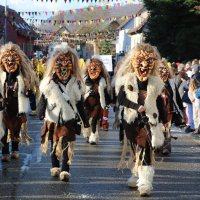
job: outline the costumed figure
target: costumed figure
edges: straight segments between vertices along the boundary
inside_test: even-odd
[[[46,63],[47,59],[44,55],[43,58],[42,58],[39,60],[35,70],[37,76],[40,82],[42,80],[46,69]]]
[[[185,124],[184,117],[184,109],[183,105],[178,89],[175,84],[172,74],[165,59],[162,59],[162,60],[159,67],[159,74],[165,85],[165,86],[162,92],[162,96],[164,103],[164,107],[166,111],[167,115],[168,123],[168,127],[166,127],[163,133],[164,133],[165,140],[163,146],[156,150],[164,155],[167,155],[171,153],[171,139],[172,137],[170,131],[172,122],[176,124],[174,125],[181,125]]]
[[[22,128],[24,139],[27,146],[31,142],[27,132],[27,124],[26,113],[28,112],[29,100],[29,95],[33,92],[34,87],[38,86],[38,82],[36,77],[32,68],[31,62],[25,54],[18,45],[9,42],[1,47],[0,52],[0,88],[1,98],[0,124],[1,122],[0,131],[2,147],[2,161],[9,161],[10,159],[9,143],[11,142],[12,149],[11,158],[15,159],[19,158],[19,145],[22,141],[20,132]]]
[[[84,98],[85,100],[84,105],[86,112],[89,117],[90,124],[91,130],[87,131],[84,132],[84,136],[88,138],[90,144],[95,144],[98,142],[99,138],[99,126],[100,126],[99,122],[103,116],[102,122],[102,126],[106,125],[108,122],[108,106],[110,102],[111,87],[110,85],[108,72],[107,72],[103,63],[99,58],[92,58],[86,61],[86,76],[84,77],[85,89],[85,93]]]
[[[74,153],[74,143],[76,138],[76,134],[80,134],[80,126],[78,123],[82,120],[85,128],[89,126],[88,119],[84,112],[82,93],[81,82],[81,77],[79,71],[79,61],[75,51],[65,44],[55,46],[47,65],[48,67],[47,74],[41,82],[40,87],[41,97],[39,101],[38,108],[38,112],[40,120],[44,119],[44,124],[42,128],[42,143],[41,145],[43,154],[46,154],[49,140],[51,141],[51,157],[52,167],[50,171],[52,177],[59,177],[61,181],[68,181],[70,176],[69,171],[69,166],[72,161]]]
[[[126,136],[129,141],[131,149],[131,156],[129,164],[132,174],[132,175],[128,180],[128,187],[137,187],[141,196],[149,196],[153,188],[152,185],[154,173],[154,169],[153,165],[154,161],[154,148],[162,145],[164,141],[164,137],[162,132],[163,124],[167,125],[167,119],[166,114],[163,109],[163,101],[160,95],[164,85],[163,81],[157,76],[156,72],[158,68],[158,64],[160,59],[160,56],[156,48],[148,44],[139,44],[131,50],[120,67],[116,75],[116,80],[115,89],[118,96],[118,104],[123,106],[122,117],[122,121]],[[124,167],[125,162],[126,148],[123,148],[122,156],[118,168]],[[123,144],[127,146],[127,141]]]

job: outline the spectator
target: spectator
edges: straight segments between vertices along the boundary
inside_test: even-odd
[[[197,135],[200,131],[199,127],[200,121],[200,104],[198,92],[200,90],[198,90],[200,86],[200,71],[199,73],[200,66],[196,64],[192,66],[192,71],[194,74],[192,76],[190,84],[190,88],[191,94],[192,94],[194,99],[192,103],[193,105],[193,116],[195,128],[195,133],[197,133]]]
[[[182,98],[182,100],[186,108],[186,112],[188,123],[186,124],[188,124],[185,130],[186,133],[189,133],[194,131],[195,130],[193,116],[193,109],[192,102],[194,99],[192,98],[191,100],[190,96],[193,97],[190,94],[189,90],[189,86],[191,75],[191,73],[188,73],[188,77],[187,84],[185,84],[183,88],[184,92]]]

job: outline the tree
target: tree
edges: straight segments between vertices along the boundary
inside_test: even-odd
[[[150,16],[147,23],[147,30],[144,34],[146,39],[144,40],[156,46],[160,52],[162,56],[168,58],[172,60],[178,60],[185,61],[200,57],[200,11],[197,9],[200,4],[200,0],[144,0],[145,6],[150,13]]]
[[[104,40],[100,42],[99,51],[100,49],[100,55],[110,55],[112,51],[111,48],[111,42],[107,39],[105,38]]]

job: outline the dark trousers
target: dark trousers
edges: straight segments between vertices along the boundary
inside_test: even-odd
[[[69,165],[67,163],[69,159],[68,156],[68,149],[67,144],[68,146],[68,142],[66,138],[67,137],[63,137],[62,142],[62,150],[64,149],[62,156],[61,167],[61,171],[65,171],[69,172]],[[53,152],[52,153],[53,147],[53,142],[51,139],[51,152],[52,152],[51,156],[52,168],[57,167],[59,168],[60,166],[60,162],[57,158],[55,150],[55,148]]]
[[[36,110],[36,94],[33,92],[31,92],[29,96],[29,98],[31,110]]]
[[[11,143],[5,143],[3,147],[2,148],[2,155],[10,154],[9,148],[9,144]],[[19,151],[19,145],[17,141],[12,141],[11,144],[12,151]]]

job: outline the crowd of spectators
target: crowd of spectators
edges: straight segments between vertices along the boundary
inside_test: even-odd
[[[185,132],[188,133],[196,134],[200,134],[200,60],[195,59],[191,62],[187,62],[186,64],[180,63],[175,63],[169,64],[173,71],[175,76],[174,78],[176,85],[177,86],[184,105],[185,110],[187,118],[187,127],[185,128]]]

